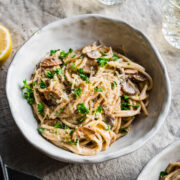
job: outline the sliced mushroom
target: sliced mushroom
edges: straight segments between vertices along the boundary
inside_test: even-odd
[[[135,90],[128,82],[124,81],[122,84],[122,91],[126,94],[130,95],[134,95],[136,93]]]
[[[111,58],[113,56],[113,52],[111,47],[101,46],[99,49],[99,51],[104,53],[105,55],[106,53],[105,57],[107,58]]]
[[[125,72],[125,74],[132,75],[137,74],[139,72],[137,70],[133,69],[127,69],[123,72]]]
[[[86,46],[82,49],[82,53],[85,54],[86,54],[92,51],[97,49],[97,46],[94,44]]]
[[[141,82],[145,81],[147,79],[145,77],[139,74],[135,74],[132,76],[133,80]]]
[[[44,95],[46,99],[46,100],[50,100],[56,98],[54,99],[60,98],[59,94],[57,94],[59,93],[53,90],[49,91],[49,90],[45,91],[44,90]]]
[[[111,116],[106,116],[106,123],[112,127],[115,126],[115,120],[110,117]]]
[[[49,58],[45,58],[40,64],[41,67],[47,67],[56,66],[62,64],[62,61],[60,59],[53,57],[47,57]]]
[[[97,50],[93,50],[89,52],[88,51],[87,55],[89,58],[94,59],[101,57],[101,53]]]
[[[108,125],[113,126],[115,126],[115,118],[111,112],[110,111],[108,106],[107,105],[103,105],[103,109],[105,114],[105,121]]]

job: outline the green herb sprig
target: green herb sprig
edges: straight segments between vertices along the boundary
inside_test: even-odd
[[[78,68],[80,69],[77,69],[78,75],[80,76],[82,80],[87,81],[88,79],[88,77],[86,73],[85,74],[82,68]]]
[[[89,109],[86,107],[85,107],[84,103],[79,103],[77,107],[77,108],[79,112],[79,113],[84,114],[88,114],[89,113]]]
[[[94,115],[97,116],[97,113],[101,113],[103,109],[102,106],[99,105],[97,109],[94,111],[92,111],[96,114]]]
[[[81,122],[85,121],[85,116],[84,116],[79,119],[78,120],[79,123],[83,123]]]
[[[22,88],[23,89],[25,89],[25,92],[23,93],[24,97],[27,101],[29,104],[34,104],[35,100],[34,99],[33,90],[31,86],[27,84],[27,80],[25,80],[23,81],[24,85]]]
[[[129,110],[130,108],[130,106],[137,108],[139,107],[139,104],[133,105],[134,104],[129,104],[128,101],[130,97],[126,95],[123,95],[123,99],[125,100],[121,103],[121,110]]]
[[[129,132],[124,128],[125,129],[120,130],[119,133],[125,134]]]
[[[160,173],[160,177],[164,177],[165,176],[169,174],[165,171],[161,171]]]
[[[103,92],[103,89],[101,88],[94,88],[94,92]]]
[[[43,81],[42,79],[39,84],[39,85],[42,89],[46,88],[46,85]]]
[[[40,134],[42,134],[45,130],[46,129],[41,127],[37,129]]]
[[[99,57],[101,58],[97,58],[97,63],[102,67],[106,65],[109,60],[109,58]]]
[[[77,146],[77,145],[79,141],[77,138],[75,142],[73,141],[66,141],[69,143],[73,145]]]
[[[117,85],[116,81],[113,81],[112,85],[112,89],[115,87],[117,87]]]
[[[69,127],[63,123],[58,121],[55,125],[54,128],[68,129],[69,129]]]
[[[58,50],[50,50],[50,56],[51,56],[57,52],[58,51],[60,51],[60,49],[56,49]]]
[[[44,104],[43,106],[42,102],[39,102],[37,105],[38,112],[42,115],[44,114]]]
[[[79,97],[81,94],[81,89],[82,88],[78,87],[74,89],[74,94],[75,98]]]
[[[113,58],[113,61],[117,61],[119,58],[114,54],[112,58]]]
[[[67,57],[69,54],[73,52],[73,49],[71,47],[68,52],[65,52],[64,50],[60,52],[60,54],[59,58],[63,59]]]

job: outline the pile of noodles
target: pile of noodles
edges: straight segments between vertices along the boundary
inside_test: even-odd
[[[60,147],[75,153],[83,155],[94,155],[110,146],[115,141],[119,138],[127,134],[136,115],[140,114],[143,111],[147,116],[148,96],[148,91],[152,89],[153,83],[151,77],[145,72],[145,68],[138,64],[130,60],[126,57],[112,50],[112,48],[102,45],[98,46],[93,44],[77,50],[71,49],[67,52],[60,50],[53,50],[43,59],[34,72],[31,81],[27,83],[32,89],[32,96],[34,100],[32,104],[33,111],[39,122],[39,130],[43,137]]]

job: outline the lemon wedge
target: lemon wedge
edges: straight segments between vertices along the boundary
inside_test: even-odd
[[[1,65],[7,60],[10,55],[12,47],[12,40],[9,30],[7,28],[0,24],[0,65]]]

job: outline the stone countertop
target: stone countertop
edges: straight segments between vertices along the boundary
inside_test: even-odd
[[[26,171],[42,177],[46,180],[66,179],[79,180],[90,179],[88,180],[103,179],[135,180],[142,169],[150,159],[175,139],[180,137],[180,125],[179,121],[180,111],[180,90],[178,89],[180,86],[180,51],[170,46],[165,40],[161,31],[161,13],[162,4],[167,0],[127,0],[123,3],[112,6],[103,5],[96,0],[33,0],[29,1],[25,0],[0,0],[0,24],[4,25],[10,30],[13,41],[13,48],[11,56],[5,64],[0,69],[0,153],[5,163],[19,170]],[[159,51],[167,67],[172,87],[172,102],[170,110],[165,122],[156,135],[152,138],[140,149],[128,155],[112,160],[96,164],[70,164],[56,161],[48,157],[37,150],[28,143],[21,134],[16,125],[11,115],[6,96],[5,88],[7,71],[13,56],[17,50],[35,31],[53,21],[75,15],[84,14],[88,14],[90,13],[101,14],[120,19],[135,26],[146,34],[147,34]]]

